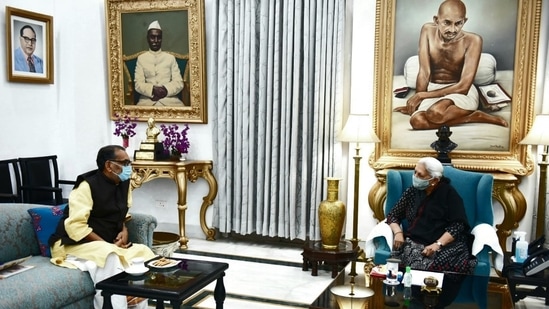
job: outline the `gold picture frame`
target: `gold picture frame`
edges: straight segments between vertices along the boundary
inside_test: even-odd
[[[455,167],[474,171],[491,172],[502,172],[517,175],[528,175],[532,173],[534,165],[525,145],[518,144],[532,124],[536,77],[537,52],[541,11],[541,0],[493,0],[481,1],[463,0],[467,7],[467,22],[462,30],[469,31],[467,27],[476,19],[478,29],[483,28],[483,51],[498,44],[498,39],[508,44],[495,50],[510,48],[512,55],[505,54],[498,57],[508,59],[511,75],[509,90],[513,99],[505,111],[509,118],[507,127],[494,125],[472,123],[451,127],[453,140],[462,138],[457,147],[449,155],[452,163]],[[406,39],[416,45],[409,47],[416,49],[409,54],[417,53],[418,39],[413,39],[413,35],[419,36],[420,27],[411,26],[421,18],[422,23],[429,22],[437,12],[440,2],[425,0],[376,0],[376,18],[374,90],[373,119],[375,130],[382,142],[375,145],[375,151],[369,159],[370,166],[376,170],[391,168],[413,168],[419,157],[436,155],[430,143],[437,140],[436,130],[414,130],[408,122],[410,116],[393,111],[397,103],[396,93],[406,79],[405,54],[395,58],[395,53],[401,53]],[[516,19],[508,25],[513,31],[504,31],[497,25],[512,18],[484,14],[488,11],[497,14],[505,14]],[[514,44],[509,44],[509,37],[489,39],[489,31],[499,31],[505,35],[514,37]],[[491,5],[498,8],[475,13],[474,8],[480,5]],[[408,117],[404,124],[397,114]],[[488,135],[490,131],[507,133],[494,133],[493,137]],[[402,35],[409,29],[417,29],[409,33]],[[510,73],[502,69],[501,76]],[[395,130],[406,125],[410,128]],[[490,138],[500,140],[491,143]],[[400,104],[410,97],[410,93]],[[496,71],[496,78],[500,72]]]
[[[138,0],[107,0],[105,5],[108,58],[108,66],[110,90],[110,109],[111,119],[116,119],[118,115],[127,115],[140,121],[146,121],[152,117],[158,122],[207,123],[207,115],[205,41],[204,0],[180,0],[160,1]],[[140,54],[148,51],[147,35],[148,27],[153,21],[157,21],[162,28],[162,50],[175,56],[184,82],[184,88],[175,96],[185,103],[178,105],[171,105],[154,102],[150,105],[142,105],[133,83],[133,74],[136,66],[137,58]]]
[[[7,73],[8,81],[17,82],[54,84],[54,78],[53,35],[53,17],[46,15],[7,6],[6,9],[6,39]]]

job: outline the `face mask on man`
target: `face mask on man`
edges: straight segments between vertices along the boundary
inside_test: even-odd
[[[118,165],[122,168],[122,171],[118,174],[116,174],[122,182],[130,179],[132,173],[132,169],[131,165],[123,166]]]
[[[412,182],[413,180],[413,187],[419,190],[425,190],[429,185],[429,181],[433,178],[427,179],[422,179],[418,177],[415,175],[411,176],[413,177]]]

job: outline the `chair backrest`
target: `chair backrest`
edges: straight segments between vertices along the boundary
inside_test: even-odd
[[[6,160],[0,160],[0,203],[18,203],[22,202],[21,193],[21,178],[17,159],[10,159]]]
[[[19,159],[21,170],[23,201],[27,203],[54,204],[58,205],[63,203],[61,192],[61,188],[59,186],[59,175],[56,155],[48,156],[20,158]]]
[[[135,89],[134,84],[135,74],[135,70],[137,63],[137,59],[139,55],[146,51],[142,51],[132,55],[127,56],[123,54],[123,65],[124,75],[127,82],[126,88],[126,100],[130,100],[124,104],[136,104],[139,100],[139,94]],[[183,55],[178,53],[165,51],[174,56],[178,65],[184,82],[188,82],[189,71],[188,70],[188,62],[189,58],[188,55]],[[182,97],[182,102],[188,102],[188,99]],[[181,96],[186,95],[182,90]]]
[[[468,220],[471,228],[481,223],[493,224],[492,192],[493,184],[493,176],[489,174],[468,171],[457,169],[451,166],[444,166],[444,176],[450,179],[451,183],[463,200],[464,205]],[[402,194],[406,189],[412,185],[412,180],[413,170],[389,170],[387,174],[387,196],[385,208],[385,216],[389,211],[395,205]]]

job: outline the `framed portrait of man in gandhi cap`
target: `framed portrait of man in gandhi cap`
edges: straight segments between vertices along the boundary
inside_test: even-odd
[[[127,114],[141,121],[154,117],[158,121],[201,123],[207,123],[207,114],[205,68],[204,11],[203,0],[178,0],[159,3],[148,1],[108,0],[106,5],[109,77],[111,118],[115,119],[117,114]]]

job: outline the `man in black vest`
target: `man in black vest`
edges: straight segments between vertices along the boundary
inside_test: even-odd
[[[52,262],[57,265],[72,268],[78,268],[89,272],[92,280],[96,283],[117,273],[128,266],[133,258],[143,258],[147,260],[156,256],[148,246],[128,243],[128,234],[125,223],[130,217],[128,211],[131,206],[130,178],[132,173],[131,162],[128,155],[123,147],[116,145],[111,145],[100,148],[96,161],[98,169],[79,176],[75,185],[69,196],[69,204],[65,208],[63,217],[58,224],[56,232],[52,235],[49,241],[52,254]],[[115,295],[111,297],[114,308],[126,308],[126,296]],[[101,308],[103,299],[98,290],[94,300],[94,308]],[[67,254],[76,258],[67,258]]]

